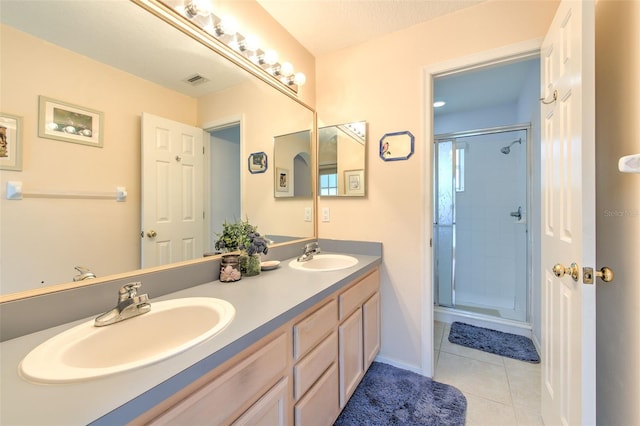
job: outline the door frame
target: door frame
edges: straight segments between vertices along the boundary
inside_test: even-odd
[[[422,327],[421,344],[421,374],[432,378],[435,372],[434,347],[434,307],[433,290],[434,282],[433,247],[432,248],[434,211],[433,198],[433,148],[434,136],[433,113],[433,84],[434,78],[483,67],[492,64],[505,63],[539,54],[543,39],[537,38],[511,45],[478,53],[432,65],[423,67],[422,78],[423,82],[422,117],[422,137],[425,142],[423,164],[432,166],[423,168],[422,180],[425,184],[425,202],[421,219],[424,231],[422,245],[432,250],[425,250],[425,255],[423,259],[423,269],[421,323]]]
[[[211,163],[211,136],[212,132],[234,126],[239,126],[240,130],[240,163],[238,166],[240,169],[240,188],[243,188],[244,180],[242,171],[242,167],[244,154],[243,150],[244,126],[244,114],[230,116],[217,120],[206,122],[201,126],[207,136],[204,142],[204,148],[203,193],[203,199],[205,216],[204,225],[204,232],[205,236],[203,243],[205,247],[210,247],[213,239],[210,217],[211,215],[210,207],[211,203],[211,180],[212,176]],[[240,206],[241,212],[243,211],[244,201],[241,195]],[[241,194],[245,192],[241,190]]]

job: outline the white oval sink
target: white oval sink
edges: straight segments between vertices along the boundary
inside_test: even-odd
[[[295,269],[309,271],[334,271],[348,268],[354,266],[358,263],[358,260],[354,257],[346,255],[334,254],[317,254],[310,260],[303,262],[298,262],[297,259],[293,259],[289,264],[289,266]]]
[[[208,339],[220,332],[230,323],[235,314],[235,308],[228,301],[212,298],[194,297],[155,302],[151,302],[151,311],[147,313],[104,327],[95,327],[93,319],[63,332],[46,341],[31,351],[21,362],[20,371],[23,377],[28,380],[43,383],[60,383],[81,381],[113,374],[151,364],[175,355]]]

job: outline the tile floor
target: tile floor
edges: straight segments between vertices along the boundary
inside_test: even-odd
[[[544,425],[540,413],[540,364],[534,364],[496,355],[450,343],[448,339],[450,324],[437,322],[434,329],[435,373],[434,380],[454,386],[464,394],[467,400],[466,426],[476,425],[535,426]]]

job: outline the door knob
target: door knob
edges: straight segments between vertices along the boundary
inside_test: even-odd
[[[151,230],[147,232],[147,237],[152,238],[156,237],[157,235],[157,233],[153,230]]]
[[[614,274],[613,270],[606,266],[598,270],[594,271],[594,269],[587,267],[583,268],[583,284],[593,284],[594,280],[594,277],[598,277],[602,279],[603,282],[611,282],[614,278]]]
[[[579,277],[579,269],[577,263],[572,263],[568,268],[563,265],[559,263],[553,266],[552,270],[556,277],[561,278],[566,274],[570,276],[573,280],[577,282]]]

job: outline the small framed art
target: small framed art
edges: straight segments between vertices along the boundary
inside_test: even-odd
[[[39,119],[38,134],[40,137],[45,138],[97,147],[103,147],[103,113],[95,110],[80,106],[75,105],[49,98],[44,96],[39,96]]]

